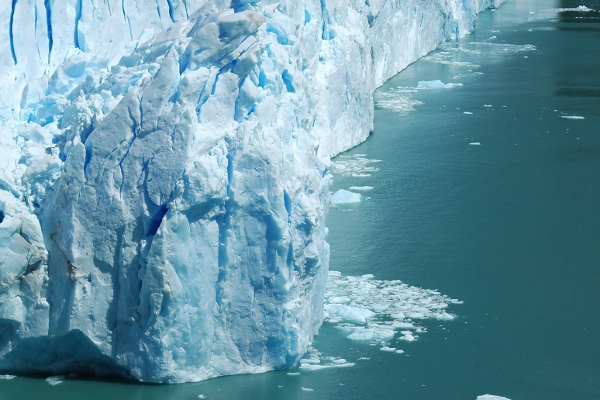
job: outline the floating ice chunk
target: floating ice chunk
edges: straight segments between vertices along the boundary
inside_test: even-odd
[[[486,108],[490,108],[494,106],[490,104],[489,104],[484,104],[485,109]]]
[[[547,13],[552,13],[573,12],[592,12],[595,10],[583,5],[581,5],[577,7],[565,8],[555,8],[540,10],[540,12]]]
[[[301,374],[298,372],[288,372],[287,375],[290,376],[297,376]]]
[[[0,373],[0,380],[10,380],[16,378],[16,376],[14,375],[7,375],[9,374],[1,375]]]
[[[54,386],[59,384],[63,383],[65,376],[64,376],[60,375],[62,376],[55,376],[47,377],[46,380],[49,384]]]
[[[416,106],[424,104],[422,102],[413,98],[412,95],[416,90],[412,89],[399,88],[388,91],[376,93],[376,102],[377,106],[397,113],[401,115],[406,115],[416,109]]]
[[[391,329],[384,329],[366,328],[356,327],[351,335],[347,335],[348,339],[359,341],[383,341],[390,340],[395,336],[395,331]]]
[[[582,116],[572,115],[561,115],[560,117],[564,119],[579,120],[583,120],[586,118]]]
[[[311,392],[315,390],[312,388],[305,387],[301,387],[301,388],[302,391]]]
[[[470,143],[469,144],[469,145],[476,146],[478,146],[482,144],[479,142],[472,142]]]
[[[325,311],[330,315],[335,316],[345,321],[357,323],[366,323],[367,319],[368,319],[376,315],[373,311],[364,308],[349,306],[341,304],[326,304],[325,307]]]
[[[381,351],[390,352],[396,352],[396,348],[385,346],[384,346],[380,348]]]
[[[201,394],[199,394],[198,397],[200,399],[204,399],[207,397],[205,395]]]
[[[403,354],[405,353],[404,350],[399,349],[394,352],[398,354]]]
[[[358,191],[367,191],[375,189],[371,186],[352,186],[348,188],[351,190]]]
[[[342,204],[357,203],[361,202],[361,194],[352,192],[344,189],[340,189],[332,195],[331,200],[332,204]]]
[[[476,400],[511,400],[505,397],[493,395],[485,394],[486,395],[482,395],[478,396]]]
[[[411,342],[416,340],[415,336],[411,334],[405,334],[398,339],[406,341]]]
[[[333,362],[335,363],[321,365],[315,364],[301,364],[300,369],[307,371],[316,371],[325,369],[338,368],[346,368],[355,366],[355,363],[348,362],[338,363]]]
[[[419,81],[417,87],[419,89],[450,89],[456,87],[462,86],[462,83],[444,83],[440,80],[434,80],[430,81]]]
[[[339,174],[343,176],[364,177],[371,176],[371,173],[379,171],[379,168],[370,165],[370,164],[382,162],[382,160],[366,158],[365,154],[357,154],[353,155],[341,155],[331,162],[331,169],[334,174]]]

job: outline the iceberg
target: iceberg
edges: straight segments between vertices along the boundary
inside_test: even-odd
[[[446,40],[461,36],[472,30],[479,10],[500,5],[501,0],[365,1],[158,0],[150,7],[142,0],[105,0],[90,2],[71,0],[15,0],[0,3],[0,240],[0,375],[40,373],[58,377],[71,372],[120,376],[145,382],[170,383],[197,381],[217,376],[291,368],[303,356],[324,319],[323,302],[328,273],[329,251],[325,221],[330,201],[329,158],[364,141],[373,127],[373,91],[387,79]]]

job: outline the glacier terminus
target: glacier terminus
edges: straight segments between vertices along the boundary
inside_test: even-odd
[[[218,376],[292,368],[305,353],[323,320],[323,302],[329,259],[325,221],[330,201],[329,158],[364,141],[373,127],[373,90],[402,69],[446,40],[461,37],[473,29],[478,11],[499,5],[500,0],[95,0],[5,0],[0,5],[0,373],[45,374],[82,373],[119,376],[145,382],[170,383],[197,381]]]

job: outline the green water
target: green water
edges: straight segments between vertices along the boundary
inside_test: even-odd
[[[68,379],[56,386],[50,385],[42,378],[18,378],[0,382],[0,399],[144,399],[197,399],[200,394],[213,399],[471,399],[488,392],[513,399],[600,399],[600,150],[600,13],[538,13],[540,9],[579,6],[580,1],[509,0],[499,10],[480,15],[477,32],[436,52],[432,59],[416,62],[380,89],[377,100],[393,98],[397,87],[415,87],[419,81],[436,80],[463,84],[451,89],[421,90],[409,93],[410,100],[422,102],[406,115],[378,105],[374,133],[367,142],[346,154],[382,160],[369,178],[335,176],[334,189],[366,185],[373,186],[360,204],[332,209],[329,218],[332,269],[351,275],[371,273],[378,279],[401,279],[410,285],[434,289],[465,302],[450,309],[458,318],[448,322],[425,322],[428,329],[416,342],[404,344],[405,355],[382,352],[378,346],[347,340],[339,329],[325,323],[313,345],[325,355],[341,357],[357,364],[353,367],[310,372],[296,371],[221,378],[195,384],[156,386],[117,382]],[[469,62],[480,67],[442,64],[434,60]],[[600,10],[600,2],[587,2],[586,6]],[[574,115],[585,119],[560,118]]]

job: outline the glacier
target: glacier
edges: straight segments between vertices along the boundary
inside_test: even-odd
[[[329,158],[366,140],[373,126],[373,91],[383,82],[448,39],[460,38],[474,28],[478,11],[499,6],[502,0],[284,0],[280,1],[232,0],[13,0],[0,3],[0,329],[0,374],[62,374],[71,372],[120,376],[145,382],[172,383],[196,381],[223,375],[261,372],[292,367],[304,355],[324,318],[323,305],[329,258],[325,221],[330,201]]]

